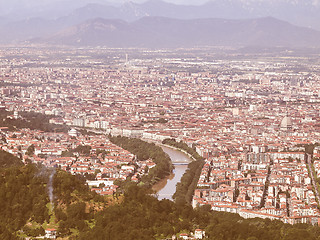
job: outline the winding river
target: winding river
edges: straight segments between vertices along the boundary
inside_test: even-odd
[[[180,180],[187,168],[187,165],[191,160],[187,155],[177,150],[169,148],[170,147],[161,146],[164,151],[168,154],[175,168],[170,176],[156,184],[153,188],[157,192],[159,201],[160,200],[165,199],[173,200],[172,197],[176,190],[176,184],[181,181]]]

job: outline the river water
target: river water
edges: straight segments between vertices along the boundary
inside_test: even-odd
[[[164,179],[158,183],[152,188],[156,191],[157,191],[158,197],[159,200],[166,199],[173,200],[172,197],[176,190],[176,184],[178,183],[185,172],[187,168],[187,164],[191,161],[189,157],[185,154],[177,150],[162,146],[162,148],[169,156],[175,168],[172,173],[168,178]],[[182,166],[181,163],[185,163]]]

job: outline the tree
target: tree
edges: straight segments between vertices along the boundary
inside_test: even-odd
[[[31,156],[33,156],[35,152],[35,147],[33,144],[31,145],[27,148],[26,155]]]

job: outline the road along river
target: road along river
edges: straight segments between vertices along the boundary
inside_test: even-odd
[[[187,155],[179,151],[165,146],[161,146],[164,152],[166,152],[169,156],[175,168],[172,174],[165,179],[162,180],[153,186],[153,190],[157,192],[159,201],[160,200],[165,199],[173,200],[172,197],[176,190],[176,184],[178,183],[185,172],[187,168],[188,164],[191,160]]]

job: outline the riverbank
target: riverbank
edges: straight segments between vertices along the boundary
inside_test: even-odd
[[[161,190],[165,187],[168,181],[168,180],[172,180],[174,178],[175,174],[173,173],[170,174],[170,175],[163,179],[162,179],[152,186],[152,190],[158,193]]]
[[[191,160],[196,161],[196,159],[190,154],[184,150],[173,146],[172,145],[164,144],[161,142],[149,139],[143,138],[142,139],[143,141],[150,142],[155,144],[161,147],[165,147],[170,148],[177,151],[181,152],[188,156]]]
[[[174,147],[182,151],[184,151],[191,155],[193,159],[198,160],[203,160],[203,157],[199,155],[199,154],[196,150],[196,148],[188,146],[185,142],[181,141],[177,141],[176,139],[172,138],[167,138],[162,141],[162,144],[166,144]]]
[[[163,147],[167,147],[174,150],[178,151],[188,156],[192,161],[196,161],[196,159],[190,154],[184,150],[173,146],[171,145],[161,143],[157,143],[157,145]]]

